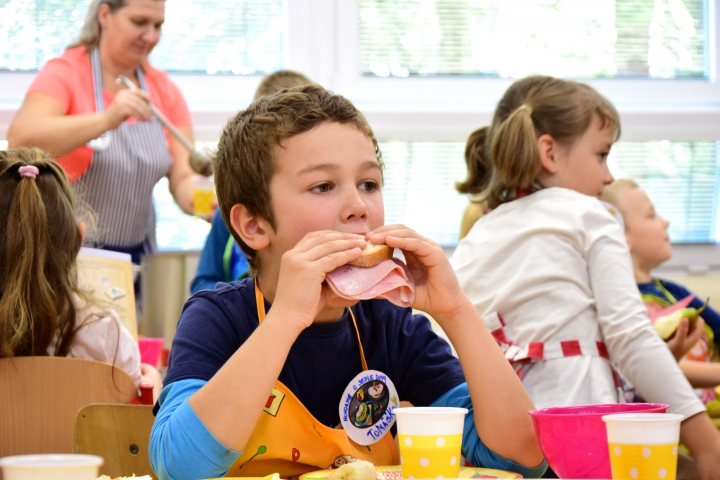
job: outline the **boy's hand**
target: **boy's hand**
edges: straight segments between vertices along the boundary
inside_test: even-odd
[[[398,248],[403,252],[408,268],[414,279],[415,285],[415,298],[412,307],[425,312],[436,318],[445,315],[452,315],[460,310],[468,301],[461,288],[454,272],[445,254],[440,246],[409,228],[402,225],[391,225],[378,228],[365,235],[374,244],[384,243],[391,247]]]
[[[297,321],[300,330],[309,326],[325,304],[326,290],[321,287],[327,273],[360,257],[362,250],[367,244],[361,235],[343,233],[335,231],[318,231],[309,233],[292,249],[284,253],[281,262],[276,294],[273,304],[274,310],[279,308],[290,314],[286,317]]]
[[[667,341],[668,347],[678,362],[694,347],[699,340],[704,330],[703,326],[704,324],[703,320],[700,317],[695,324],[695,327],[690,333],[689,328],[689,321],[687,318],[683,318],[680,322],[673,337]]]

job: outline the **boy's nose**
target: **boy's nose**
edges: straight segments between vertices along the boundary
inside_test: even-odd
[[[609,168],[606,163],[604,170],[604,184],[607,185],[611,184],[614,180],[614,178]]]
[[[663,217],[661,217],[661,219],[663,223],[665,229],[667,230],[669,226],[670,222],[666,219]]]
[[[368,211],[367,206],[355,188],[354,191],[346,197],[345,204],[345,209],[343,217],[347,220],[360,219],[366,219]]]

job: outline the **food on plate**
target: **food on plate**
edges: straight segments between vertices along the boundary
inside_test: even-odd
[[[329,287],[340,297],[354,300],[361,300],[377,298],[384,298],[401,307],[407,307],[411,305],[414,299],[414,281],[407,267],[401,260],[392,258],[393,249],[385,245],[374,245],[369,242],[361,257],[356,261],[333,270],[326,275],[326,281]],[[357,266],[358,260],[362,266]]]
[[[383,261],[388,260],[392,258],[394,249],[384,244],[379,244],[377,245],[367,241],[367,246],[362,252],[360,258],[348,263],[351,265],[361,267],[371,267],[376,265]]]
[[[344,464],[338,468],[336,472],[333,475],[333,479],[338,480],[338,479],[345,480],[376,480],[376,470],[373,464],[370,462],[359,460],[353,462]]]
[[[690,308],[683,308],[670,313],[666,315],[655,318],[653,325],[654,328],[663,340],[668,340],[673,336],[680,322],[684,318],[689,319],[690,329],[694,328],[695,323],[707,305],[707,301],[700,309]]]

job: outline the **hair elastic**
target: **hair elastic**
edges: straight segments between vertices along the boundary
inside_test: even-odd
[[[526,104],[522,104],[517,110],[526,110],[530,113],[532,113],[532,111],[531,107]]]
[[[39,174],[39,170],[36,166],[30,165],[27,165],[19,167],[18,172],[21,176],[26,177],[30,177],[34,179],[36,179],[37,175]]]

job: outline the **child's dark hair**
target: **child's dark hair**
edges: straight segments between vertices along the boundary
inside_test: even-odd
[[[581,83],[547,76],[530,76],[514,82],[499,101],[490,126],[479,129],[472,133],[468,139],[465,152],[468,175],[466,180],[455,185],[459,193],[480,194],[491,209],[513,199],[518,188],[522,189],[531,188],[541,168],[537,146],[537,138],[546,133],[561,144],[570,145],[586,131],[595,114],[601,117],[603,129],[607,126],[614,128],[614,140],[620,136],[620,125],[619,114],[609,101],[589,86]]]
[[[335,122],[354,125],[372,141],[381,170],[383,165],[377,141],[363,114],[346,98],[328,91],[315,83],[279,91],[271,96],[262,97],[231,119],[225,127],[220,139],[214,165],[218,201],[225,223],[230,226],[230,212],[233,206],[239,204],[244,205],[252,215],[257,215],[269,222],[272,227],[276,228],[270,197],[269,185],[275,170],[275,156],[281,140],[307,132],[323,122]],[[246,245],[233,228],[229,229],[247,257],[252,271],[257,272],[259,266],[255,251]]]
[[[0,357],[27,356],[44,356],[57,330],[59,335],[55,356],[67,356],[75,335],[76,308],[74,298],[84,298],[77,286],[75,263],[82,241],[75,214],[75,199],[64,171],[50,156],[38,149],[18,148],[0,152],[0,225],[4,225],[0,232]]]

